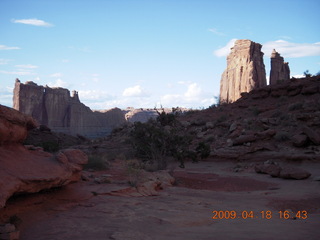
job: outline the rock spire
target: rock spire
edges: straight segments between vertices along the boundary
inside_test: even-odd
[[[273,85],[283,81],[291,79],[290,78],[290,70],[289,66],[287,62],[284,62],[284,59],[274,48],[273,51],[271,55],[271,61],[270,80],[270,85]]]
[[[261,51],[262,45],[254,42],[250,40],[237,40],[235,44],[227,58],[227,68],[222,75],[220,85],[220,103],[230,103],[235,101],[240,98],[242,92],[248,92],[256,88],[266,86],[266,79],[265,66],[263,60],[263,54]]]

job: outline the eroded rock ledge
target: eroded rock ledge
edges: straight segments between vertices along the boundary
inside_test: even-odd
[[[20,143],[27,137],[27,130],[36,127],[36,122],[31,118],[13,109],[0,105],[0,208],[4,207],[8,199],[15,194],[26,193],[32,193],[55,187],[59,187],[79,180],[81,175],[82,165],[86,164],[88,160],[87,155],[80,150],[70,149],[63,150],[56,154],[47,153],[40,148],[36,148],[32,146],[24,146]]]

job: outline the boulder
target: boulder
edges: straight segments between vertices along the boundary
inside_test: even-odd
[[[258,174],[259,173],[267,174],[273,177],[278,177],[280,173],[281,169],[281,167],[277,164],[273,162],[268,163],[268,161],[264,162],[266,163],[258,164],[255,165],[255,170]]]
[[[300,180],[305,179],[311,176],[311,175],[308,171],[298,168],[290,166],[288,166],[280,167],[278,163],[269,160],[262,163],[256,164],[254,167],[256,172],[259,173],[267,174],[273,177],[277,177],[287,179],[293,179]]]
[[[276,133],[277,132],[273,129],[269,129],[261,132],[257,132],[255,135],[258,137],[256,138],[263,139],[269,139],[275,135]]]
[[[310,177],[312,175],[307,171],[299,168],[291,167],[283,167],[278,177],[286,179],[293,179],[300,180],[305,179]]]
[[[233,145],[239,145],[249,142],[253,142],[257,140],[257,138],[253,135],[242,135],[233,140]]]
[[[304,134],[297,134],[293,136],[292,139],[292,144],[296,147],[303,147],[307,144],[308,140],[307,136]]]
[[[307,136],[310,140],[312,142],[316,145],[320,145],[320,134],[317,132],[306,126],[302,129],[305,135],[307,135]]]
[[[15,225],[8,223],[6,224],[1,224],[0,227],[0,239],[3,240],[18,240],[20,236],[20,231],[16,229]]]
[[[37,123],[34,119],[29,116],[24,115],[20,113],[20,112],[10,108],[0,105],[0,145],[13,143],[17,143],[17,142],[21,143],[26,139],[28,130],[32,129],[36,127],[37,127]]]

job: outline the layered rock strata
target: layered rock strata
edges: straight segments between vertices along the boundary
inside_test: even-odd
[[[220,103],[230,103],[235,101],[240,98],[242,92],[249,92],[254,89],[266,86],[266,77],[265,66],[263,60],[263,54],[261,51],[262,45],[258,43],[253,42],[249,40],[237,40],[235,44],[227,58],[227,68],[222,75],[220,85]]]
[[[81,175],[82,165],[87,163],[88,159],[87,155],[83,151],[72,149],[63,150],[54,155],[43,151],[42,148],[30,146],[24,146],[20,143],[24,141],[27,134],[27,130],[36,127],[35,121],[31,118],[13,109],[0,105],[0,208],[4,207],[7,199],[14,195],[24,193],[34,193],[42,190],[65,185],[71,182],[78,181]]]
[[[102,112],[97,111],[93,111],[88,107],[81,103],[79,99],[78,92],[73,91],[71,97],[68,89],[60,88],[54,88],[39,86],[35,83],[31,82],[22,83],[17,79],[15,83],[13,102],[14,109],[31,116],[37,120],[41,125],[45,125],[57,132],[61,132],[72,135],[82,135],[91,138],[108,135],[114,127],[116,127],[126,122],[124,114],[120,109],[116,108]]]
[[[284,59],[274,48],[273,51],[271,55],[271,62],[270,79],[270,83],[268,84],[273,85],[290,79],[290,69],[288,63],[289,62],[284,62]]]

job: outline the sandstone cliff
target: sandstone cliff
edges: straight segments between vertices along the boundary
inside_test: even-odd
[[[266,85],[266,79],[265,66],[263,60],[263,54],[261,50],[262,45],[258,43],[253,42],[249,40],[237,40],[235,44],[227,58],[227,68],[222,75],[220,86],[220,102],[230,103],[235,101],[241,97],[241,92],[248,92],[256,88],[262,87]]]
[[[42,190],[65,185],[71,182],[79,180],[83,164],[86,164],[88,160],[86,154],[79,150],[71,149],[63,150],[55,155],[45,152],[41,148],[37,148],[32,146],[24,146],[21,144],[27,135],[27,130],[36,127],[35,121],[30,117],[23,114],[13,109],[0,105],[0,194],[0,209],[4,206],[8,198],[15,194],[26,193],[31,193],[38,192]]]
[[[276,84],[282,81],[289,80],[290,78],[290,70],[287,62],[284,62],[284,58],[277,52],[276,52],[274,48],[273,51],[271,55],[271,61],[270,80],[270,85]]]
[[[60,88],[51,88],[47,86],[43,87],[31,82],[22,83],[17,79],[15,84],[13,102],[14,109],[31,116],[37,120],[42,125],[46,125],[54,131],[75,135],[79,134],[88,137],[95,137],[104,136],[110,133],[113,128],[121,124],[126,122],[124,115],[121,110],[117,108],[102,112],[94,111],[80,102],[79,97],[77,92],[74,90],[71,97],[68,89]]]

